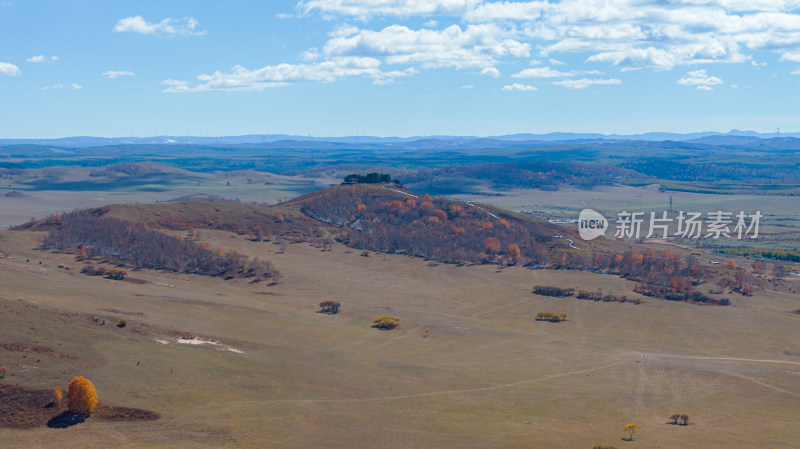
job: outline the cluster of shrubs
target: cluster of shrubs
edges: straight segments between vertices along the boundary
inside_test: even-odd
[[[356,174],[350,174],[344,177],[344,184],[374,183],[394,183],[400,185],[399,181],[393,181],[390,174],[381,174],[376,172],[374,173],[370,173],[366,175]]]
[[[374,319],[371,327],[385,330],[389,330],[393,329],[399,325],[399,318],[387,315],[384,315]]]
[[[319,305],[320,309],[320,313],[334,314],[338,313],[340,306],[340,302],[333,300],[329,299],[329,300],[322,301]]]
[[[645,296],[655,297],[668,300],[679,301],[685,301],[699,304],[703,304],[727,306],[731,301],[727,298],[716,298],[710,297],[698,291],[684,292],[680,292],[673,289],[646,284],[636,284],[634,291]]]
[[[92,264],[88,264],[82,268],[81,273],[85,274],[89,276],[104,276],[110,279],[118,280],[122,280],[127,273],[126,271],[118,268],[106,269],[105,267]]]
[[[689,417],[689,415],[685,413],[675,413],[670,416],[670,424],[677,425],[679,424],[684,426],[688,425]],[[681,421],[680,423],[677,421]]]
[[[577,299],[607,302],[615,302],[624,303],[630,301],[635,304],[640,304],[641,300],[637,298],[629,299],[626,295],[618,296],[610,294],[603,295],[601,291],[594,292],[582,290],[580,290],[576,297]]]
[[[572,288],[564,288],[549,286],[534,286],[532,293],[543,296],[560,297],[568,297],[573,296],[575,290]]]
[[[563,321],[567,319],[567,313],[539,312],[536,317],[536,321],[543,321],[558,322]]]

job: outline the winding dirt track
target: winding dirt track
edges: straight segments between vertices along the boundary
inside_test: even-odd
[[[489,391],[536,383],[575,375],[588,373],[603,370],[624,363],[621,361],[587,369],[551,375],[538,378],[515,382],[468,389],[446,390],[405,395],[385,396],[366,398],[317,399],[300,399],[272,400],[267,402],[280,403],[298,403],[302,402],[325,403],[348,402],[367,402],[408,399],[421,398],[444,395],[469,393]]]

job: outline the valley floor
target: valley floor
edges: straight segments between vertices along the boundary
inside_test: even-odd
[[[84,276],[73,256],[34,250],[43,234],[0,230],[0,362],[14,374],[0,381],[38,388],[64,387],[77,374],[93,380],[102,401],[160,412],[158,421],[128,423],[91,421],[65,429],[38,428],[25,430],[0,428],[3,447],[258,448],[588,448],[600,444],[626,448],[791,448],[800,440],[800,316],[790,311],[800,308],[800,296],[766,289],[723,308],[647,299],[640,305],[549,298],[530,294],[533,284],[570,287],[636,297],[632,283],[609,275],[512,267],[436,265],[406,256],[372,254],[369,258],[338,244],[329,252],[303,244],[291,244],[283,254],[273,242],[252,242],[241,236],[219,231],[203,231],[202,238],[214,246],[233,249],[274,262],[283,275],[279,285],[141,270],[128,273],[142,284]],[[400,318],[400,327],[390,332],[370,328],[373,317],[389,314]],[[534,322],[537,312],[567,312],[567,322]],[[338,315],[315,313],[324,299],[335,299],[343,304]],[[633,442],[621,441],[623,425],[637,423],[639,430]],[[670,414],[689,413],[689,426],[667,425]],[[199,338],[215,344],[183,344]],[[114,326],[121,317],[128,321],[124,329]]]

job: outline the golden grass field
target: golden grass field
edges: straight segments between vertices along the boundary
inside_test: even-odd
[[[145,422],[87,422],[65,429],[38,428],[25,430],[0,428],[0,447],[61,448],[588,448],[601,444],[625,448],[800,448],[800,316],[789,312],[800,308],[797,275],[776,290],[759,290],[749,299],[732,293],[733,306],[701,306],[646,298],[641,305],[548,298],[531,294],[532,285],[570,286],[637,297],[631,283],[613,276],[571,271],[532,270],[516,267],[432,265],[424,260],[397,255],[362,257],[359,252],[339,245],[325,252],[304,243],[291,244],[283,255],[273,242],[252,242],[241,236],[220,231],[202,231],[202,239],[222,248],[235,249],[274,262],[283,275],[279,285],[141,270],[128,275],[147,282],[138,284],[85,276],[73,256],[34,250],[44,233],[0,231],[0,342],[52,348],[37,354],[0,349],[0,362],[14,374],[0,381],[38,388],[64,387],[77,374],[93,380],[102,402],[157,411],[163,418]],[[400,317],[400,327],[389,332],[370,328],[371,319],[384,314]],[[339,315],[316,314],[319,301],[335,298],[343,304]],[[568,322],[534,322],[536,312],[568,312]],[[220,346],[177,344],[178,337],[198,337],[219,342]],[[674,411],[691,415],[689,427],[665,424]],[[621,441],[623,425],[637,422],[640,431],[632,442]],[[125,329],[113,325],[119,317],[129,320]]]

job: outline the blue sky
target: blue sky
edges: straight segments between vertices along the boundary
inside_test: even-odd
[[[111,136],[194,135],[204,136],[273,133],[325,136],[361,135],[402,136],[440,134],[485,136],[523,132],[599,132],[608,133],[726,131],[732,129],[800,132],[800,0],[576,0],[554,1],[424,0],[180,1],[0,0],[0,138],[49,138],[80,135]]]

